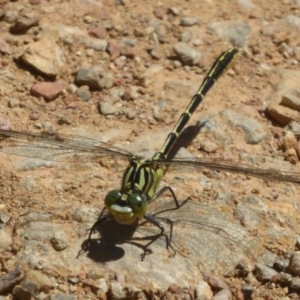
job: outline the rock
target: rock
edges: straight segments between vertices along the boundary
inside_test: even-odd
[[[226,289],[222,290],[213,296],[212,300],[231,300],[232,298],[232,294],[230,290],[229,290]]]
[[[53,247],[56,251],[61,251],[67,248],[69,244],[68,242],[68,238],[64,232],[62,231],[55,231],[53,236],[50,241]]]
[[[192,38],[192,32],[191,30],[187,30],[183,32],[180,37],[180,41],[184,43],[188,43]]]
[[[291,91],[283,94],[282,96],[282,100],[280,104],[284,106],[292,109],[298,111],[300,111],[300,90],[295,89]]]
[[[157,36],[157,38],[160,43],[164,43],[167,42],[167,27],[164,25],[160,25],[155,28],[155,32]]]
[[[85,48],[89,48],[93,49],[97,51],[103,52],[106,51],[108,43],[107,41],[103,39],[85,38],[84,41]]]
[[[43,291],[47,292],[52,286],[53,288],[53,284],[49,277],[43,273],[39,271],[35,270],[29,270],[26,274],[26,279],[32,282],[38,286],[39,291]]]
[[[275,276],[278,273],[273,269],[265,265],[257,263],[255,266],[256,266],[256,270],[257,278],[260,282],[270,281],[274,275]]]
[[[43,299],[48,300],[76,300],[76,299],[73,295],[60,293],[56,293],[58,294],[52,294],[45,298]]]
[[[9,249],[11,247],[12,243],[12,239],[11,235],[6,232],[5,230],[1,229],[0,232],[0,252],[2,252]]]
[[[194,66],[195,65],[201,65],[203,61],[203,57],[202,53],[190,47],[186,44],[181,42],[179,42],[173,45],[173,49],[177,57],[183,64],[184,65]]]
[[[114,106],[112,104],[105,102],[100,102],[99,105],[99,110],[102,115],[113,115],[117,113],[118,111],[118,109]]]
[[[209,153],[213,153],[217,151],[219,147],[217,144],[210,140],[204,140],[201,144],[201,148],[204,152]]]
[[[91,93],[88,91],[84,90],[80,88],[80,90],[79,88],[76,92],[78,96],[79,97],[85,102],[89,101],[91,97]]]
[[[45,38],[36,42],[29,44],[26,48],[22,56],[21,57],[24,62],[29,65],[33,67],[40,72],[48,76],[54,76],[59,75],[66,62],[65,56],[60,48],[53,39],[49,38]]]
[[[120,299],[126,299],[127,297],[127,295],[125,291],[120,283],[116,281],[112,281],[111,284],[111,296],[113,300]]]
[[[105,38],[107,35],[107,31],[105,27],[101,26],[97,26],[97,27],[92,28],[94,29],[89,30],[89,33],[90,35],[100,39],[105,39]]]
[[[258,122],[254,120],[241,115],[232,110],[225,110],[220,113],[220,116],[226,119],[231,126],[237,127],[242,129],[245,135],[244,134],[244,139],[247,144],[257,144],[261,142],[267,135],[267,134]]]
[[[290,259],[289,265],[288,267],[288,271],[297,276],[300,276],[300,251],[295,251],[292,255]]]
[[[217,22],[213,23],[208,26],[208,29],[212,31],[217,35],[223,39],[226,39],[230,41],[233,45],[238,47],[245,48],[247,47],[248,40],[251,33],[251,28],[248,22],[232,21],[224,21],[222,22]]]
[[[107,50],[111,57],[111,58],[109,59],[114,60],[118,57],[120,56],[121,50],[121,49],[117,44],[113,43],[110,42],[108,45]]]
[[[210,287],[207,282],[203,281],[200,281],[197,285],[195,290],[195,294],[196,298],[206,297],[207,299],[211,299],[213,295],[213,293]]]
[[[179,80],[167,80],[164,85],[164,89],[166,93],[170,93],[170,94],[180,98],[191,98],[195,93],[197,89],[198,83],[189,81]]]
[[[295,121],[299,121],[300,119],[299,113],[296,111],[284,106],[275,104],[271,104],[266,108],[266,112],[275,120],[279,123],[284,126],[288,125],[290,122]]]
[[[32,95],[38,97],[42,97],[47,101],[52,101],[56,99],[60,94],[62,92],[63,88],[60,83],[56,82],[40,82],[38,83],[37,83],[32,86],[30,91]]]
[[[20,100],[15,98],[10,98],[8,102],[8,106],[11,108],[19,106],[20,102]]]
[[[293,132],[291,131],[286,131],[285,134],[282,139],[282,146],[284,151],[286,151],[290,149],[296,149],[297,147],[297,140]]]
[[[85,68],[81,68],[77,73],[76,78],[75,80],[77,85],[82,86],[82,85],[86,85],[92,89],[98,90],[107,89],[111,88],[114,84],[114,78],[113,74],[105,71],[102,67],[96,66],[95,67]]]
[[[180,25],[185,26],[187,27],[192,26],[198,23],[198,19],[197,18],[189,17],[183,17],[182,19],[181,17],[180,24]]]
[[[300,278],[292,278],[289,282],[289,284],[290,288],[295,290],[300,291]]]
[[[0,223],[5,224],[11,219],[11,214],[8,213],[4,211],[0,211]]]
[[[39,291],[38,286],[33,282],[29,280],[25,279],[18,285],[13,289],[13,293],[16,298],[18,299],[27,300],[31,300],[34,296],[38,295]]]
[[[253,286],[249,284],[244,284],[241,289],[241,291],[244,297],[244,299],[252,299],[251,297],[255,290],[254,286]]]
[[[289,264],[289,260],[287,259],[279,259],[281,260],[276,260],[274,264],[274,267],[277,271],[282,272],[286,272],[284,271],[288,268]]]
[[[226,283],[216,276],[209,274],[204,274],[203,278],[209,285],[211,287],[216,290],[229,289],[228,285]]]
[[[153,14],[159,19],[163,19],[163,18],[166,13],[166,9],[162,7],[158,7],[154,9]]]
[[[39,23],[40,19],[40,17],[35,16],[33,17],[22,17],[18,19],[16,23],[12,26],[10,28],[10,32],[16,34],[24,33],[25,32],[32,27],[37,25]]]

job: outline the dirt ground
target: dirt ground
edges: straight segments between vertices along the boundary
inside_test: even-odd
[[[191,157],[241,167],[260,168],[263,179],[252,178],[250,170],[243,175],[225,171],[185,167],[171,168],[161,184],[173,186],[179,200],[191,197],[190,208],[169,216],[179,223],[178,236],[175,228],[174,241],[178,255],[172,258],[161,239],[151,246],[152,254],[141,260],[142,249],[134,244],[113,243],[106,246],[98,230],[93,236],[93,249],[76,256],[86,243],[86,231],[97,219],[104,205],[103,200],[108,191],[119,188],[126,163],[121,160],[99,160],[99,156],[82,159],[79,155],[63,162],[41,143],[39,150],[29,142],[18,148],[4,148],[6,141],[1,135],[0,152],[0,229],[1,277],[7,275],[19,265],[22,271],[3,288],[0,282],[1,299],[266,299],[300,299],[299,238],[300,218],[299,173],[300,144],[297,139],[300,132],[300,70],[300,0],[269,1],[255,0],[222,1],[212,0],[141,1],[117,0],[22,0],[16,1],[0,0],[0,121],[2,129],[65,135],[81,145],[108,143],[136,154],[151,157],[163,144],[167,136],[197,90],[215,59],[224,51],[233,46],[244,49],[230,70],[220,78],[193,115],[180,143],[179,157]],[[115,225],[102,230],[112,239],[123,230]],[[189,47],[182,55],[175,49]],[[171,198],[166,192],[158,201]],[[147,225],[145,230],[156,230]]]

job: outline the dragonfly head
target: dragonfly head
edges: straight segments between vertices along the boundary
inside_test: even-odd
[[[110,212],[118,223],[126,225],[129,225],[134,223],[136,219],[142,218],[146,212],[147,208],[147,201],[145,195],[139,193],[123,194],[117,190],[113,190],[108,193],[105,198],[105,205],[106,209]]]

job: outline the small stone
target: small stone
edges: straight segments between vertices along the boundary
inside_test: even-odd
[[[60,231],[56,231],[50,241],[53,247],[56,251],[61,251],[65,249],[69,246],[68,239],[68,238],[64,232]]]
[[[284,151],[286,151],[290,149],[296,149],[297,147],[297,140],[293,132],[291,131],[286,131],[284,137],[282,139],[282,146]]]
[[[98,51],[102,52],[106,51],[108,43],[107,41],[103,39],[87,38],[83,40],[85,41],[84,42],[85,48],[90,48],[96,50],[94,51]]]
[[[34,111],[32,111],[29,116],[29,119],[35,121],[39,119],[39,117],[40,117],[38,112]]]
[[[174,60],[173,62],[173,66],[176,68],[178,68],[182,67],[182,63],[179,61],[178,60]]]
[[[153,14],[159,19],[163,19],[165,14],[166,14],[166,9],[165,9],[162,7],[158,7],[154,9]]]
[[[219,147],[218,146],[217,144],[212,141],[208,140],[206,140],[201,143],[201,148],[204,152],[209,153],[213,153],[217,151]]]
[[[192,38],[192,31],[188,30],[186,31],[185,31],[181,34],[180,39],[181,42],[188,43]]]
[[[43,291],[47,292],[53,285],[53,284],[48,276],[39,271],[35,270],[29,270],[26,274],[26,279],[30,281],[35,283],[40,291],[42,290]]]
[[[260,282],[270,281],[274,275],[275,276],[278,273],[273,269],[265,265],[257,263],[255,266],[256,266],[256,270],[257,278]]]
[[[284,106],[275,104],[271,104],[266,108],[266,112],[275,120],[279,123],[284,126],[288,125],[290,122],[295,121],[299,121],[300,117],[299,118],[299,113],[296,111]]]
[[[26,32],[26,31],[32,27],[37,25],[39,23],[40,19],[40,17],[36,17],[22,17],[18,19],[16,23],[12,26],[10,28],[10,32],[15,34],[18,33],[18,34]]]
[[[1,212],[0,213],[0,221],[2,224],[6,224],[11,218],[11,215],[8,213],[3,211]]]
[[[226,289],[219,291],[218,293],[213,296],[212,300],[231,300],[232,298],[232,294],[230,290]]]
[[[290,288],[300,291],[300,278],[292,278],[290,281],[290,285],[289,283]]]
[[[12,239],[11,235],[6,232],[6,231],[2,229],[1,231],[0,229],[0,251],[6,250],[10,248],[12,244]]]
[[[278,271],[280,272],[284,272],[287,268],[289,264],[289,260],[287,259],[279,259],[281,260],[276,260],[273,267]]]
[[[27,300],[31,300],[34,296],[38,295],[39,291],[38,286],[33,282],[29,280],[25,279],[18,285],[13,289],[13,293],[17,299]]]
[[[20,102],[20,100],[15,98],[10,98],[8,104],[9,107],[11,108],[19,106]]]
[[[254,286],[253,286],[249,284],[244,284],[241,290],[243,295],[244,295],[244,299],[251,299],[252,295],[253,294],[255,290]]]
[[[38,97],[42,97],[47,101],[51,101],[55,99],[59,96],[63,89],[60,83],[56,82],[41,82],[37,83],[32,86],[30,91],[32,95]]]
[[[29,0],[29,3],[32,5],[37,5],[41,3],[41,0]]]
[[[300,111],[300,90],[296,89],[294,89],[282,95],[281,105],[285,106],[297,111]]]
[[[112,73],[109,73],[105,71],[102,67],[94,66],[96,67],[85,68],[81,68],[77,73],[75,81],[76,81],[76,84],[80,86],[85,85],[89,86],[92,89],[100,90],[104,89],[108,89],[112,87],[114,84],[114,77]]]
[[[114,106],[109,103],[105,102],[100,102],[99,105],[99,110],[102,115],[113,115],[117,113],[118,111],[118,109]]]
[[[88,91],[80,89],[78,89],[77,92],[76,92],[79,97],[85,102],[89,101],[91,97],[91,93]]]
[[[289,272],[297,276],[300,276],[300,251],[295,251],[292,255],[290,259],[289,265],[288,268]]]
[[[196,287],[195,294],[196,298],[206,297],[207,299],[211,299],[213,295],[213,293],[210,287],[207,282],[203,281],[202,281],[198,283]]]
[[[198,20],[197,18],[189,17],[183,17],[182,19],[181,17],[180,25],[190,27],[188,26],[192,26],[196,24],[197,24]]]
[[[228,285],[226,283],[216,276],[208,274],[206,274],[203,276],[205,281],[214,289],[216,290],[229,289]]]
[[[181,42],[179,42],[173,45],[173,49],[177,57],[183,64],[183,65],[187,65],[191,66],[196,65],[201,65],[203,60],[203,56],[202,53],[190,47],[186,44]]]
[[[42,73],[48,76],[54,76],[59,75],[61,71],[65,64],[66,60],[62,51],[55,41],[50,38],[45,38],[36,42],[29,44],[26,48],[21,58],[24,62],[33,67]]]
[[[120,56],[121,50],[121,48],[116,44],[110,42],[108,45],[107,50],[111,57],[111,60],[115,60],[116,58]]]
[[[111,284],[111,293],[112,299],[126,299],[126,293],[122,286],[119,282],[115,281],[112,281]]]
[[[105,27],[101,26],[98,26],[94,28],[89,31],[89,33],[90,35],[100,39],[105,39],[105,38],[107,35],[107,31]]]

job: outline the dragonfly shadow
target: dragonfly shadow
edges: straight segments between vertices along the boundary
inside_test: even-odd
[[[187,127],[183,130],[181,134],[176,141],[169,154],[168,155],[168,160],[172,160],[174,158],[181,147],[186,147],[191,144],[194,139],[205,125],[205,124],[207,121],[199,125],[192,125]]]
[[[91,239],[90,241],[86,240],[82,245],[82,252],[88,252],[87,256],[94,261],[103,263],[122,259],[126,255],[125,251],[121,245],[125,244],[129,244],[135,247],[142,249],[141,254],[141,260],[148,254],[152,253],[145,244],[149,243],[144,241],[155,240],[161,235],[154,234],[142,236],[137,236],[136,232],[141,225],[137,222],[130,226],[124,225],[117,223],[114,219],[110,219],[100,224],[97,228],[97,232],[101,235],[99,239]]]

